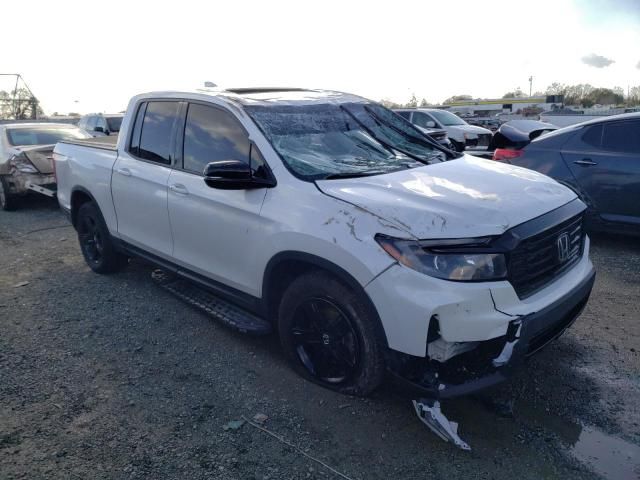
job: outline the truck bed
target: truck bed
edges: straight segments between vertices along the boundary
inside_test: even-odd
[[[111,135],[109,136],[104,136],[96,137],[88,139],[69,139],[63,140],[59,143],[64,143],[69,144],[89,147],[115,151],[118,138],[118,135]]]

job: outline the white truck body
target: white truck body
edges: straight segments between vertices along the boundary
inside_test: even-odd
[[[526,297],[517,293],[509,279],[464,282],[439,279],[407,267],[382,248],[375,236],[380,235],[412,241],[448,242],[454,239],[498,238],[531,222],[572,206],[574,213],[582,210],[573,191],[536,172],[465,155],[453,160],[374,176],[303,181],[288,168],[282,156],[244,108],[251,105],[307,106],[367,101],[362,98],[333,92],[238,94],[223,92],[164,92],[139,95],[131,100],[116,145],[88,142],[60,142],[55,149],[59,203],[74,219],[80,198],[89,198],[98,205],[111,236],[130,248],[176,266],[190,278],[202,276],[259,301],[265,301],[270,263],[284,255],[300,254],[332,265],[352,278],[375,306],[389,350],[428,360],[430,350],[441,362],[477,343],[510,335],[514,323],[549,308],[569,302],[579,288],[589,290],[593,277],[588,238],[584,235],[579,256],[570,267]],[[208,187],[201,174],[136,158],[129,149],[135,113],[140,102],[159,101],[206,104],[225,110],[242,126],[250,142],[258,148],[278,183],[274,188],[227,190]],[[439,322],[438,342],[429,342],[429,327],[434,318]],[[452,352],[442,355],[441,346]]]

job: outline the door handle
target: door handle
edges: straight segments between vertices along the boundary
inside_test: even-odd
[[[572,163],[585,166],[590,166],[597,165],[597,162],[593,162],[592,160],[588,158],[585,158],[581,160],[577,160]]]
[[[170,184],[169,189],[173,192],[182,195],[187,195],[190,193],[189,192],[185,186],[181,184]]]
[[[117,173],[118,173],[124,176],[130,176],[132,175],[131,171],[127,168],[119,168],[118,170],[117,168]]]

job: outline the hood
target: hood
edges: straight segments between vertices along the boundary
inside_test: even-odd
[[[414,125],[417,129],[423,132],[423,133],[431,135],[432,134],[447,134],[446,130],[445,130],[438,128],[427,128]]]
[[[532,120],[513,120],[503,124],[494,135],[488,150],[494,150],[497,148],[508,148],[519,149],[523,148],[527,145],[534,139],[550,131],[557,130],[557,127],[549,123]]]
[[[466,155],[459,159],[423,167],[383,175],[339,180],[321,180],[316,182],[322,192],[357,206],[392,223],[418,239],[464,238],[502,234],[508,229],[562,206],[576,198],[574,192],[550,178],[531,170]]]
[[[485,128],[473,125],[466,124],[462,125],[449,126],[446,128],[463,133],[469,133],[478,135],[481,134],[487,134],[492,135],[491,131]]]

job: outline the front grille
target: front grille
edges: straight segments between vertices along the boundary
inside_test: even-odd
[[[509,255],[509,279],[520,299],[525,298],[535,293],[547,285],[581,259],[584,246],[583,215],[582,213],[551,228],[523,240],[518,245]],[[566,233],[569,238],[563,243],[559,238]]]
[[[479,135],[478,136],[478,140],[477,145],[480,146],[488,146],[492,137],[492,135],[488,134],[481,134]]]

